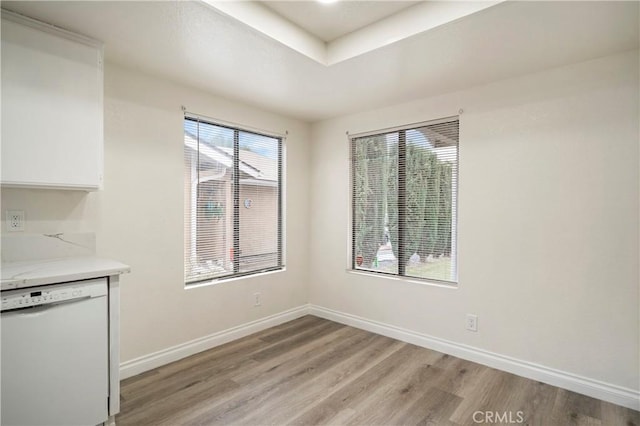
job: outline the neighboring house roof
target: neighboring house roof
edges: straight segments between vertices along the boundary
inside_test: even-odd
[[[240,152],[240,161],[258,171],[259,176],[256,178],[263,180],[270,180],[277,181],[278,177],[278,167],[277,160],[269,158],[255,152],[241,149]],[[226,147],[217,147],[221,150],[228,154],[232,158],[234,149]]]
[[[241,172],[245,174],[249,179],[259,181],[278,181],[278,167],[277,160],[266,157],[254,152],[245,150],[240,150],[239,167]],[[225,147],[218,147],[207,144],[200,143],[191,135],[187,131],[184,142],[185,146],[214,162],[222,165],[227,168],[233,167],[233,149]]]

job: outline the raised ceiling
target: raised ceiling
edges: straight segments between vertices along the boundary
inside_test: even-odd
[[[329,42],[354,31],[379,21],[402,10],[420,3],[419,1],[341,1],[328,4],[315,1],[265,1],[260,3],[271,9],[294,24],[304,29],[324,42]]]
[[[538,2],[467,3],[463,2],[420,2],[369,25],[326,43],[297,25],[286,26],[282,21],[290,22],[261,3],[250,9],[250,2],[216,2],[208,1],[132,1],[120,2],[82,1],[2,2],[2,7],[104,41],[107,61],[278,113],[312,122],[336,116],[392,105],[633,49],[639,46],[639,3],[602,1]],[[442,8],[449,3],[455,4],[454,10]],[[176,99],[176,109],[187,100]],[[260,16],[259,9],[269,12]]]
[[[329,41],[325,41],[311,33],[315,22],[314,16],[298,17],[298,24],[293,23],[270,8],[264,6],[264,2],[250,1],[230,1],[202,0],[207,4],[222,13],[324,65],[330,66],[433,29],[475,13],[500,3],[505,0],[491,0],[468,2],[418,1],[399,9],[396,2],[385,2],[362,0],[334,4],[329,14],[323,18],[328,12],[324,9],[320,9],[318,22],[334,19],[334,32],[341,35]],[[354,29],[346,22],[340,22],[339,16],[343,13],[355,15],[364,10],[369,11],[360,13],[362,22],[367,24]],[[297,9],[299,14],[316,12],[319,4],[312,2],[307,2]],[[280,9],[287,10],[295,10],[284,4]]]

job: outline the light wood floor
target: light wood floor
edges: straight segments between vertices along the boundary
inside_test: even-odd
[[[125,380],[121,388],[121,412],[117,417],[117,425],[321,425],[394,425],[398,424],[459,425],[496,424],[563,425],[605,425],[640,426],[640,413],[631,410],[430,350],[312,316],[298,319]]]

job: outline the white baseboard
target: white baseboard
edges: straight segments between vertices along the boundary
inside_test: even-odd
[[[545,383],[636,410],[640,410],[640,392],[554,369],[537,364],[494,353],[466,345],[427,335],[349,314],[314,305],[309,305],[308,310],[309,314],[382,335],[461,358],[524,377]]]
[[[200,352],[229,342],[306,315],[308,314],[308,305],[304,305],[289,310],[222,331],[187,342],[137,358],[124,362],[120,364],[120,378],[124,379],[167,364]]]

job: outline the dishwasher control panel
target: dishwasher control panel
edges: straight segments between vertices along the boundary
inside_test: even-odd
[[[1,295],[1,309],[2,311],[33,307],[45,304],[58,303],[78,299],[102,296],[107,294],[107,278],[89,280],[70,283],[65,283],[7,291],[3,291]]]

